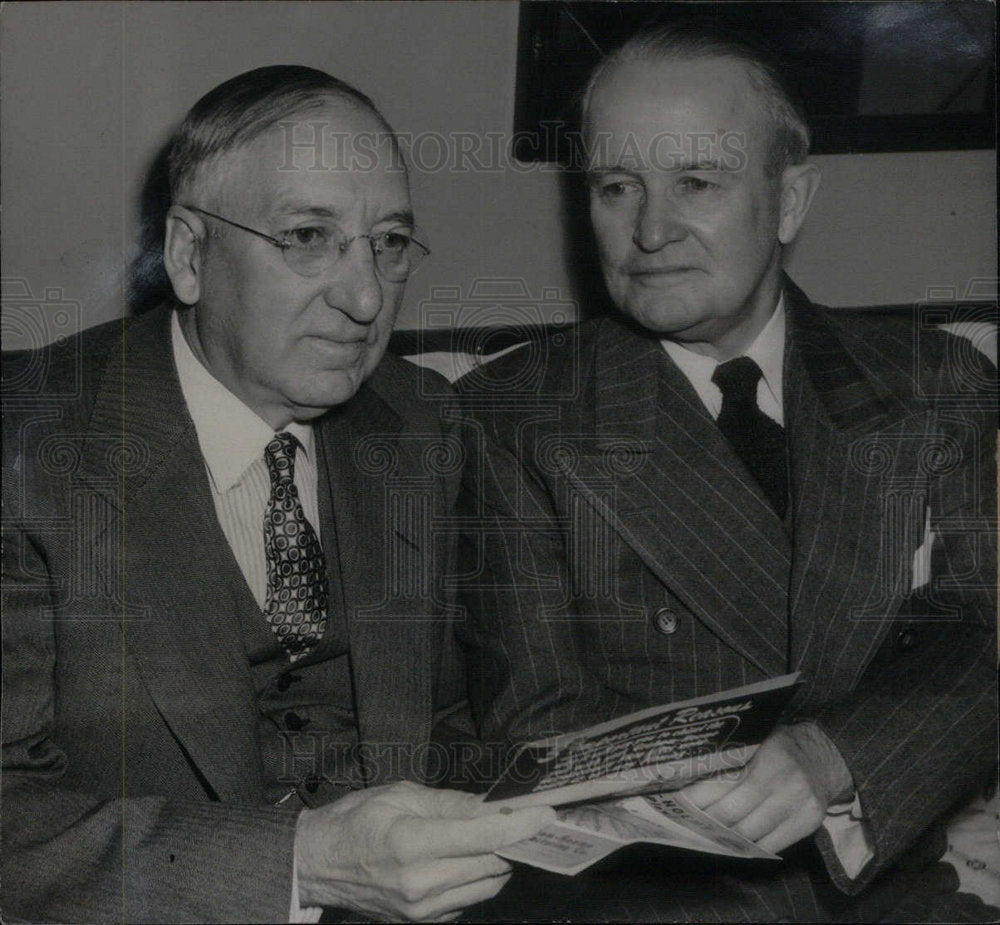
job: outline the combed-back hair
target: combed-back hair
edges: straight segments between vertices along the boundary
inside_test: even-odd
[[[770,125],[771,140],[765,169],[770,176],[777,176],[789,165],[802,163],[808,155],[811,139],[802,104],[797,92],[785,77],[783,68],[772,52],[761,44],[731,33],[712,22],[693,19],[646,28],[633,35],[618,48],[604,57],[595,68],[583,92],[581,106],[584,133],[588,131],[589,106],[594,90],[603,77],[622,64],[668,60],[690,60],[719,57],[736,59],[745,65],[749,82],[758,95]]]
[[[360,105],[374,116],[394,141],[395,136],[387,121],[370,98],[349,84],[317,69],[298,65],[275,65],[255,69],[233,77],[208,92],[191,108],[170,142],[168,157],[169,184],[172,198],[176,201],[180,190],[191,181],[199,167],[221,155],[250,142],[280,121],[306,110],[322,106],[332,98],[348,99]]]
[[[303,66],[279,65],[256,69],[237,76],[217,86],[196,103],[167,144],[161,149],[147,175],[142,194],[142,226],[140,248],[130,265],[127,278],[129,310],[137,315],[150,310],[173,297],[172,287],[163,265],[164,222],[172,201],[178,202],[178,196],[186,193],[200,168],[218,156],[249,142],[283,119],[305,110],[321,106],[332,98],[353,101],[372,113],[396,145],[396,137],[386,120],[368,97],[349,84],[319,70]]]

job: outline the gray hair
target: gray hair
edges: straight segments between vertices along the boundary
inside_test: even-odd
[[[745,41],[722,32],[715,25],[686,22],[663,25],[638,32],[617,49],[604,57],[594,70],[583,92],[581,107],[583,127],[586,133],[592,94],[602,78],[619,66],[627,63],[657,61],[668,59],[683,60],[718,57],[732,58],[744,64],[749,82],[758,95],[771,129],[771,138],[765,170],[771,176],[779,175],[787,166],[804,162],[810,150],[810,133],[800,101],[783,76],[780,67],[763,52]]]

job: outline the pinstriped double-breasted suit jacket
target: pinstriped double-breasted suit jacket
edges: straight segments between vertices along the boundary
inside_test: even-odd
[[[266,800],[258,706],[240,624],[257,609],[217,521],[203,458],[181,393],[170,346],[169,308],[94,329],[59,347],[21,357],[6,366],[4,405],[3,917],[36,921],[287,921],[291,887],[295,799],[275,807]],[[437,589],[449,552],[432,534],[437,520],[452,513],[462,454],[459,439],[438,413],[448,390],[403,361],[388,358],[353,399],[316,422],[321,532],[329,571],[331,624],[346,625],[362,770],[369,784],[399,776],[421,779],[435,710],[464,695],[448,621],[452,611]],[[296,671],[328,657],[325,638]],[[407,495],[394,508],[393,487]]]
[[[687,381],[655,338],[617,318],[599,318],[543,344],[529,345],[468,375],[463,382],[470,458],[461,508],[468,524],[461,551],[472,703],[485,738],[512,741],[577,728],[646,706],[697,696],[797,670],[804,678],[788,718],[816,720],[841,752],[854,778],[874,858],[855,879],[845,877],[823,836],[817,839],[841,894],[865,894],[954,802],[982,781],[996,759],[995,372],[950,336],[904,320],[822,310],[786,279],[787,326],[783,389],[789,459],[790,509],[785,523],[779,520]],[[755,914],[788,915],[793,877],[813,880],[787,863],[769,879],[782,887]],[[741,904],[652,909],[677,918],[751,915]]]

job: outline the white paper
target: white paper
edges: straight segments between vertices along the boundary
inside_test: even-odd
[[[575,875],[625,845],[641,842],[667,845],[695,851],[744,858],[779,859],[738,833],[724,826],[677,794],[657,794],[565,808],[559,811],[557,821],[532,837],[496,852],[504,858],[566,875]]]

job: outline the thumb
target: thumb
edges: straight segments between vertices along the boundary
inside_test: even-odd
[[[481,817],[485,820],[490,820],[496,836],[496,847],[500,848],[531,837],[546,826],[556,821],[556,811],[550,806],[537,806],[516,810],[502,808],[493,816]]]

